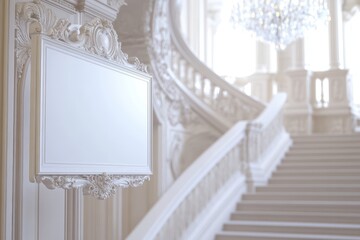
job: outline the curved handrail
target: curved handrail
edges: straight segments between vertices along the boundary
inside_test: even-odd
[[[162,239],[166,234],[167,239],[176,239],[174,238],[169,238],[169,234],[178,234],[173,230],[177,228],[180,236],[197,216],[189,213],[188,208],[192,209],[193,212],[199,213],[206,205],[219,188],[237,172],[241,170],[240,164],[244,155],[241,152],[246,132],[246,122],[241,121],[236,124],[221,137],[209,148],[184,172],[161,198],[142,220],[136,228],[127,238],[127,240],[150,239]],[[171,222],[175,222],[177,227],[171,226]],[[183,209],[180,211],[176,210]]]
[[[252,146],[248,148],[248,155],[249,161],[254,162],[258,161],[272,145],[272,144],[276,144],[276,137],[281,136],[285,131],[286,133],[283,123],[283,109],[286,102],[287,97],[287,93],[279,93],[275,95],[266,108],[256,119],[249,123],[248,128],[248,141],[250,146]]]
[[[237,173],[243,171],[242,174],[247,177],[247,182],[252,182],[250,170],[247,166],[250,161],[260,161],[264,158],[263,154],[275,145],[280,145],[282,140],[280,138],[285,132],[282,121],[283,117],[282,110],[286,100],[286,93],[279,93],[272,100],[267,107],[258,118],[251,122],[241,121],[237,123],[204,152],[176,181],[148,213],[128,237],[127,240],[148,239],[179,239],[186,231],[191,224],[211,200],[211,199],[219,189]]]
[[[170,27],[172,46],[172,69],[178,79],[192,91],[197,96],[204,102],[222,116],[227,117],[230,121],[234,123],[240,120],[249,120],[258,116],[265,106],[260,102],[241,92],[232,85],[227,82],[210,69],[194,55],[185,42],[179,30],[178,24],[178,9],[176,5],[180,2],[177,0],[170,0],[169,2],[170,20]]]

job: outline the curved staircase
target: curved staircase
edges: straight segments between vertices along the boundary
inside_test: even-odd
[[[274,173],[266,186],[258,187],[255,192],[243,195],[241,201],[237,204],[236,209],[231,215],[230,220],[225,223],[222,231],[217,234],[216,240],[278,240],[282,239],[291,240],[332,240],[360,240],[360,134],[341,136],[301,136],[293,138],[294,144]]]
[[[324,136],[296,137],[294,146],[279,166],[277,165],[292,142],[283,125],[283,111],[286,100],[286,94],[281,93],[275,96],[269,104],[264,104],[242,93],[225,81],[206,66],[191,52],[179,31],[180,0],[154,0],[152,7],[151,35],[152,39],[149,55],[154,81],[155,102],[164,109],[163,99],[169,100],[169,108],[187,108],[186,104],[222,135],[187,168],[158,200],[132,232],[127,236],[126,240],[181,240],[206,240],[215,238],[219,240],[244,239],[255,240],[290,240],[315,239],[360,240],[360,176],[360,149],[360,135],[352,136]],[[231,219],[224,224],[235,205],[236,209],[231,215]],[[252,193],[253,187],[257,187],[256,192]],[[241,202],[236,203],[241,196]],[[223,231],[217,231],[223,226]]]

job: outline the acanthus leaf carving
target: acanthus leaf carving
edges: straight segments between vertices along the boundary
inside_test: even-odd
[[[123,53],[121,49],[121,44],[118,40],[118,36],[110,21],[98,18],[95,18],[91,21],[81,26],[73,24],[65,19],[59,19],[52,10],[48,8],[38,0],[33,1],[35,2],[16,3],[16,45],[17,71],[18,80],[22,78],[24,70],[31,56],[31,34],[40,33],[52,38],[60,40],[70,44],[75,47],[81,48],[88,52],[110,60],[122,65],[125,65],[147,73],[147,67],[138,60],[129,62],[127,54]]]
[[[137,187],[143,185],[144,182],[150,180],[150,177],[145,175],[109,175],[104,173],[99,175],[90,175],[68,176],[37,176],[36,180],[38,183],[42,183],[50,189],[55,189],[59,188],[64,189],[80,188],[83,187],[85,192],[89,194],[98,199],[104,200],[109,198],[115,194],[117,187]]]

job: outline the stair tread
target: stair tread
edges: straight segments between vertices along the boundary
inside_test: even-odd
[[[360,178],[360,176],[308,176],[304,177],[294,176],[278,176],[270,178],[273,179],[283,179],[287,180],[294,179],[307,179],[311,180],[322,179],[350,179],[359,180]]]
[[[225,225],[251,225],[268,226],[293,227],[309,227],[316,228],[314,227],[333,228],[339,228],[358,229],[360,228],[360,224],[343,224],[335,223],[337,224],[331,223],[316,223],[296,222],[283,222],[277,221],[279,222],[261,221],[245,221],[241,220],[241,221],[236,220],[233,220],[225,222]]]
[[[238,203],[239,204],[252,204],[256,205],[257,204],[262,205],[266,204],[267,205],[310,205],[308,206],[317,205],[330,205],[347,206],[351,206],[349,205],[356,206],[360,206],[360,202],[358,201],[335,201],[337,202],[331,201],[290,201],[292,202],[287,201],[273,200],[268,200],[267,202],[254,200],[244,200]]]
[[[337,192],[318,192],[314,193],[308,192],[290,192],[292,193],[286,192],[287,193],[281,192],[259,192],[255,193],[248,193],[242,196],[360,196],[360,192],[343,192],[341,193]]]
[[[277,212],[279,211],[273,212],[270,211],[266,212],[246,211],[235,211],[232,213],[237,214],[244,214],[263,215],[275,215],[284,216],[288,215],[307,216],[329,216],[347,217],[360,217],[360,213],[334,213],[314,212],[289,212],[291,211],[285,212]]]
[[[218,236],[222,235],[227,236],[250,237],[264,237],[265,240],[268,238],[275,239],[275,238],[279,239],[294,240],[300,239],[319,240],[360,240],[360,236],[358,237],[350,236],[346,236],[324,235],[318,235],[314,236],[313,234],[297,234],[283,233],[261,232],[246,232],[226,231],[222,231],[217,234]]]
[[[305,173],[341,173],[345,174],[352,173],[360,173],[360,169],[300,169],[298,170],[294,169],[291,169],[287,170],[277,170],[274,174],[281,172],[294,173],[300,173],[298,172]]]
[[[314,166],[318,165],[324,167],[324,163],[322,162],[301,162],[293,161],[290,161],[282,163],[279,167],[284,166],[289,166],[287,165],[294,166]],[[350,166],[348,165],[355,166],[360,166],[360,160],[357,162],[340,162],[342,161],[336,162],[327,162],[325,167],[330,166]]]

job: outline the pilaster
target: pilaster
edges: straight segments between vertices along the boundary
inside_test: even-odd
[[[309,95],[311,72],[303,69],[297,70],[290,70],[286,72],[285,83],[286,81],[286,91],[288,96],[288,100],[285,106],[285,125],[287,130],[292,134],[310,134],[312,131],[312,120],[311,116],[312,112],[310,104],[310,99]]]

